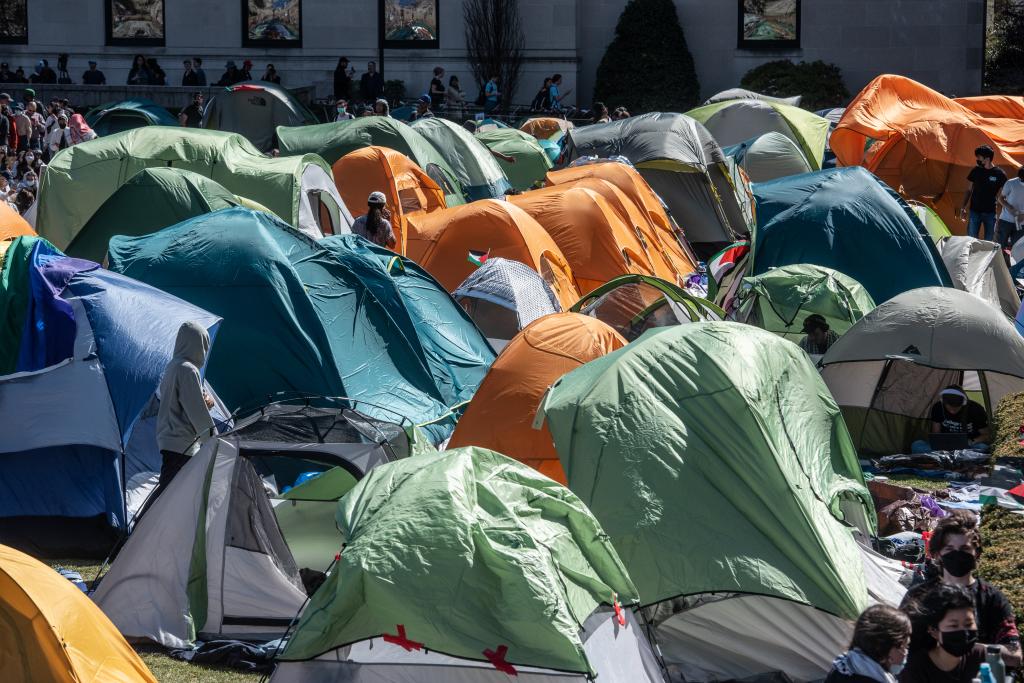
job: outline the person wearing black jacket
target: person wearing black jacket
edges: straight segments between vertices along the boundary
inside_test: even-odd
[[[354,74],[354,69],[349,64],[349,60],[344,56],[339,58],[336,68],[334,71],[333,88],[334,96],[335,100],[348,100],[352,94],[352,78]]]
[[[910,642],[912,628],[910,619],[903,611],[884,605],[873,605],[865,610],[857,620],[849,650],[835,659],[831,670],[824,683],[893,683],[904,667]]]
[[[361,76],[360,87],[360,95],[362,100],[366,102],[373,102],[384,96],[384,80],[382,75],[376,71],[376,62],[370,61],[367,65],[367,72]]]

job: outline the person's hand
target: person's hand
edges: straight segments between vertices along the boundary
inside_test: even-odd
[[[214,406],[214,401],[212,396],[208,392],[204,390],[203,394],[205,403],[208,409],[212,409]]]

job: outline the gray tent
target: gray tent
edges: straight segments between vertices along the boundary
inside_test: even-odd
[[[261,81],[248,81],[228,87],[212,99],[206,108],[201,124],[202,128],[238,133],[250,140],[260,151],[267,152],[275,147],[275,131],[277,126],[299,126],[319,123],[316,117],[285,89],[277,85]]]
[[[688,116],[674,113],[652,113],[613,122],[573,129],[567,133],[564,157],[567,163],[585,155],[605,158],[620,156],[627,158],[665,202],[693,244],[718,245],[734,241],[750,231],[754,217],[744,207],[751,193],[745,183],[736,181],[740,176],[731,172],[727,160],[718,144],[704,126]]]
[[[1021,302],[999,245],[995,243],[964,236],[951,236],[943,239],[937,244],[940,254],[956,288],[973,294],[1000,310],[1010,318],[1014,318],[1020,308]]]
[[[821,360],[822,376],[841,409],[858,451],[870,454],[906,453],[914,440],[927,437],[929,411],[941,390],[949,384],[975,385],[990,415],[1004,395],[1024,391],[1024,339],[996,307],[980,305],[976,296],[952,288],[930,287],[909,290],[883,303],[861,319],[833,345]]]
[[[813,170],[802,151],[789,137],[777,132],[769,132],[736,145],[724,148],[723,152],[736,161],[747,174],[751,182],[764,182],[787,176],[808,173]]]
[[[751,99],[775,102],[795,106],[799,106],[802,98],[800,95],[789,97],[776,97],[762,94],[741,88],[732,88],[720,92],[707,99],[704,103],[706,105],[725,101]]]

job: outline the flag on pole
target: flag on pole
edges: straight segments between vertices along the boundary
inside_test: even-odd
[[[471,250],[468,253],[467,261],[477,267],[481,266],[486,262],[490,255],[490,249],[485,252],[481,251]]]

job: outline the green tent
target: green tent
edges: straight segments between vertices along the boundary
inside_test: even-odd
[[[814,171],[821,169],[829,130],[829,120],[803,109],[779,102],[754,99],[734,99],[706,105],[689,111],[687,115],[702,123],[722,147],[732,146],[769,132],[780,133],[799,146]]]
[[[53,248],[44,239],[33,236],[21,236],[14,239],[7,248],[0,264],[0,376],[12,373],[16,370],[29,303],[29,279],[30,255],[37,242],[42,242]]]
[[[316,124],[319,120],[286,89],[278,85],[261,81],[247,81],[226,87],[210,101],[203,114],[201,127],[209,129],[237,133],[243,135],[262,151],[270,151],[275,145],[275,130],[278,125],[297,126]]]
[[[548,671],[522,671],[528,680],[545,680],[556,671],[574,683],[586,676],[642,682],[661,680],[659,669],[632,668],[625,656],[606,670],[602,660],[611,660],[626,643],[647,649],[635,621],[625,612],[613,640],[600,649],[589,643],[597,618],[610,626],[615,617],[608,608],[639,603],[637,592],[600,525],[574,493],[528,467],[495,452],[477,448],[460,448],[428,456],[417,456],[376,467],[341,500],[336,519],[345,544],[337,565],[310,601],[279,660],[275,681],[341,680],[345,667],[359,666],[363,677],[377,672],[381,680],[452,681],[491,681],[501,672],[514,675],[519,667],[536,667]]]
[[[513,128],[498,128],[476,133],[476,138],[497,155],[498,162],[514,189],[520,192],[530,190],[544,183],[547,172],[552,168],[552,164],[544,150],[533,136]]]
[[[408,125],[389,117],[373,116],[356,118],[346,121],[299,127],[279,126],[277,132],[281,155],[290,155],[316,153],[332,165],[339,159],[350,152],[370,146],[380,146],[389,148],[404,154],[415,162],[436,182],[445,194],[446,203],[449,207],[465,203],[464,192],[455,174],[443,156],[418,132]]]
[[[765,182],[783,177],[811,172],[812,168],[798,146],[789,138],[781,133],[769,132],[736,145],[724,148],[723,153],[739,164],[747,174],[751,182]]]
[[[99,262],[105,258],[109,241],[114,235],[138,236],[152,233],[190,218],[222,209],[240,205],[237,197],[215,181],[187,170],[170,167],[145,168],[133,176],[103,203],[65,250],[68,255]]]
[[[166,126],[175,127],[179,126],[178,120],[165,108],[148,99],[141,98],[104,104],[90,110],[85,116],[86,121],[97,134],[102,137],[145,126]]]
[[[796,342],[804,336],[803,323],[808,315],[817,314],[824,317],[831,330],[841,335],[875,307],[875,302],[860,283],[841,273],[827,268],[806,264],[799,264],[771,269],[762,275],[745,278],[739,292],[736,320],[764,329]]]
[[[431,437],[440,442],[451,432],[456,418],[452,411],[471,397],[494,357],[484,338],[448,297],[449,309],[437,311],[438,335],[446,335],[452,344],[443,348],[419,337],[407,321],[421,315],[409,311],[401,288],[384,281],[383,267],[373,254],[339,258],[337,242],[328,250],[268,213],[233,207],[197,217],[144,237],[113,237],[108,250],[111,269],[157,287],[222,316],[225,321],[207,367],[207,377],[230,408],[261,402],[280,392],[343,397],[359,401],[363,411],[389,421],[400,415],[414,424],[428,424]],[[364,259],[361,269],[352,265],[358,256]],[[425,288],[435,283],[421,279],[419,285]]]
[[[491,151],[463,127],[445,119],[435,117],[416,121],[411,126],[422,135],[449,164],[461,185],[469,201],[491,198],[502,199],[512,187]]]
[[[311,236],[319,236],[321,232],[347,232],[352,219],[338,193],[329,167],[316,155],[272,158],[260,154],[249,141],[239,135],[208,130],[149,126],[79,144],[61,151],[51,161],[41,179],[36,227],[40,234],[62,249],[68,245],[105,201],[140,170],[159,166],[185,169],[214,180],[230,192],[252,199]]]
[[[798,347],[766,331],[733,322],[705,322],[653,330],[623,348],[570,372],[553,385],[538,411],[547,421],[570,487],[594,513],[607,532],[651,611],[659,644],[668,662],[689,668],[689,680],[726,680],[782,670],[798,681],[823,678],[836,652],[848,646],[849,623],[870,603],[865,554],[854,538],[855,527],[868,534],[875,528],[875,515],[851,439],[839,410],[810,360]],[[901,589],[888,582],[898,602]]]

